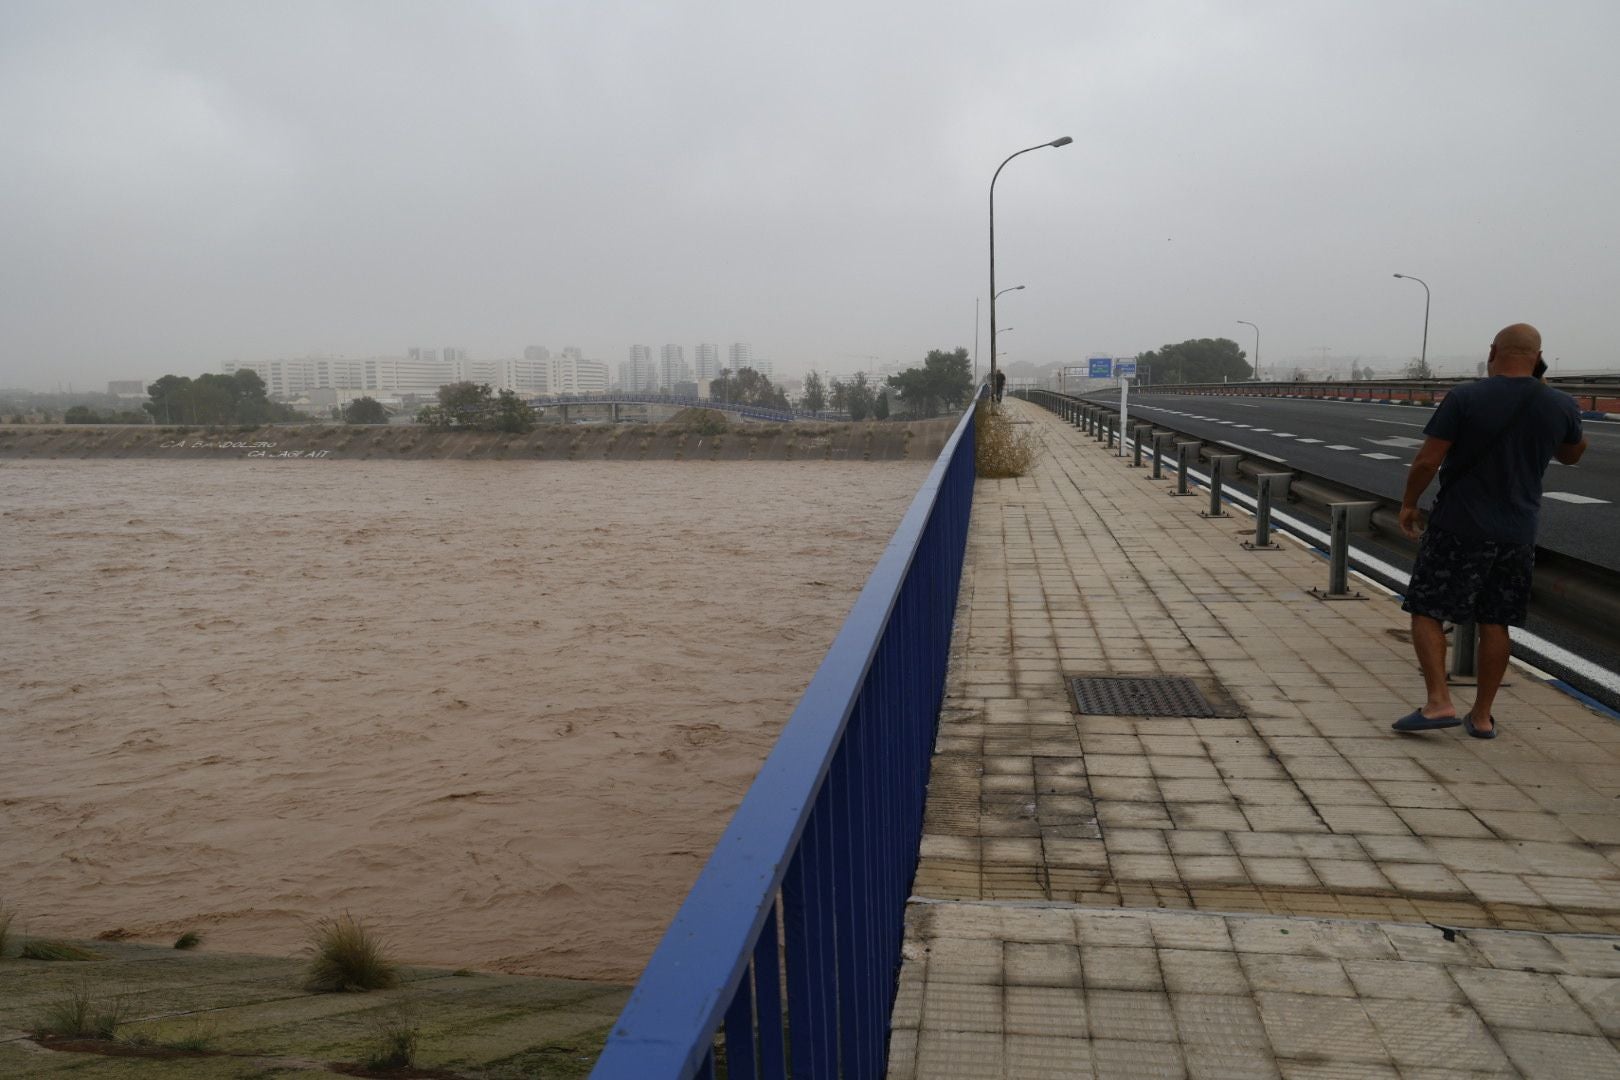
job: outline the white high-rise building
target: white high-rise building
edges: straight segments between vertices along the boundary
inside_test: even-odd
[[[605,362],[583,358],[578,348],[570,346],[563,349],[561,356],[552,358],[549,363],[549,392],[553,394],[592,394],[605,393],[608,389],[609,368]]]
[[[692,381],[691,372],[685,360],[683,346],[674,344],[665,344],[661,350],[658,377],[659,388],[667,392],[672,390],[677,383]]]
[[[719,360],[719,349],[717,345],[701,343],[695,346],[695,373],[698,380],[711,380],[718,376],[720,367]]]
[[[549,389],[549,353],[545,359],[530,359],[527,354],[530,350],[525,350],[525,358],[500,361],[500,379],[499,388],[512,390],[522,395],[547,393]]]
[[[754,367],[751,344],[743,343],[733,343],[728,349],[728,369],[734,373],[745,367]]]
[[[620,366],[620,389],[630,393],[654,393],[659,387],[659,372],[653,361],[650,347],[643,345],[632,345],[629,349],[628,359]]]

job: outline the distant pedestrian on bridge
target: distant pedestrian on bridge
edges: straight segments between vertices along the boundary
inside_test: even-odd
[[[1541,336],[1533,326],[1520,323],[1501,329],[1490,347],[1486,378],[1450,389],[1423,430],[1427,438],[1412,462],[1399,516],[1401,530],[1412,540],[1420,536],[1418,501],[1438,471],[1441,485],[1421,541],[1403,608],[1411,614],[1413,643],[1426,685],[1426,703],[1393,725],[1397,732],[1411,733],[1463,725],[1474,738],[1495,739],[1498,727],[1491,711],[1510,654],[1509,626],[1523,626],[1528,607],[1543,476],[1551,458],[1574,466],[1586,450],[1579,409],[1571,396],[1551,388],[1533,374],[1541,358]],[[1479,634],[1476,695],[1471,712],[1459,719],[1447,686],[1445,623],[1475,622]]]
[[[998,403],[1002,402],[1006,381],[1006,376],[1004,371],[999,368],[995,371],[993,389],[994,401]]]

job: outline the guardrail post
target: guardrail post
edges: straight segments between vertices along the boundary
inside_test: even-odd
[[[1258,474],[1254,540],[1242,542],[1242,546],[1249,550],[1279,550],[1280,546],[1270,540],[1271,524],[1271,503],[1275,488],[1280,488],[1286,496],[1287,486],[1292,477],[1291,473]]]
[[[1152,430],[1152,425],[1135,425],[1134,430],[1134,446],[1131,467],[1136,468],[1142,467],[1142,453],[1144,443]]]
[[[1178,497],[1189,496],[1193,494],[1189,489],[1188,476],[1191,456],[1196,452],[1196,448],[1202,444],[1198,442],[1177,442],[1177,463],[1178,477],[1176,490],[1170,494]]]
[[[1236,464],[1241,458],[1237,455],[1212,455],[1210,460],[1209,509],[1201,512],[1201,516],[1208,518],[1225,518],[1231,516],[1225,512],[1222,502],[1223,486],[1223,477],[1229,468],[1235,471]]]
[[[1173,434],[1165,432],[1158,432],[1153,437],[1153,452],[1152,479],[1157,480],[1162,479],[1163,451],[1165,442],[1173,439]]]
[[[1348,589],[1349,536],[1352,531],[1364,531],[1370,526],[1371,514],[1378,504],[1370,502],[1340,502],[1330,504],[1330,522],[1329,581],[1327,590],[1310,589],[1311,593],[1321,600],[1357,600],[1368,599],[1364,594]]]
[[[1118,418],[1114,414],[1110,414],[1107,421],[1107,440],[1106,445],[1108,449],[1112,450],[1115,445],[1118,423]]]
[[[1456,623],[1452,652],[1450,678],[1456,680],[1473,680],[1477,674],[1476,658],[1477,646],[1477,625],[1473,622]]]
[[[1094,407],[1092,414],[1092,435],[1097,441],[1101,441],[1104,436],[1104,411],[1099,407]]]

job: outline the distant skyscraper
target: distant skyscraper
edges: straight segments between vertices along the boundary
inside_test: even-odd
[[[555,394],[584,394],[605,393],[608,388],[608,365],[602,361],[584,359],[578,347],[564,347],[561,356],[552,358],[549,362],[549,392]]]
[[[697,344],[695,348],[695,375],[698,380],[711,380],[717,376],[719,371],[719,350],[717,345],[711,344]]]
[[[659,374],[652,358],[652,352],[649,346],[641,345],[633,345],[629,347],[628,360],[620,367],[620,384],[623,391],[634,393],[648,393],[656,391],[659,385]]]
[[[543,346],[530,345],[525,347],[522,358],[529,363],[543,363],[549,360],[551,356],[549,349]]]
[[[691,381],[691,374],[684,357],[684,346],[666,343],[661,350],[658,374],[658,384],[660,389],[671,393],[677,384]]]
[[[745,367],[753,367],[753,361],[751,345],[746,343],[734,343],[729,347],[728,356],[728,368],[734,373]]]

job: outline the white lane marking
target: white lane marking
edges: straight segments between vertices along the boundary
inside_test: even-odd
[[[1273,432],[1274,437],[1283,438],[1293,438],[1296,436],[1292,433],[1278,431]]]
[[[1271,431],[1273,429],[1258,427],[1254,427],[1252,430],[1258,433],[1266,433]]]
[[[1384,420],[1369,417],[1368,420],[1372,422],[1397,426],[1406,426],[1421,429],[1427,425],[1396,421]]]
[[[1398,460],[1397,456],[1383,453],[1362,453],[1363,457],[1376,460]]]
[[[1301,437],[1296,440],[1308,444],[1318,444],[1323,442],[1323,440],[1305,437]]]
[[[1237,444],[1228,443],[1226,445],[1252,455],[1266,459],[1266,460],[1282,464],[1286,463],[1286,459],[1272,455],[1244,446]]]
[[[1337,451],[1353,450],[1355,447],[1349,445],[1339,444],[1333,444],[1323,447],[1326,449]]]
[[[1543,491],[1543,497],[1574,504],[1608,504],[1609,500],[1595,498],[1567,492],[1561,492]]]
[[[1251,425],[1243,424],[1240,423],[1233,426],[1240,428],[1247,429],[1251,427]]]
[[[1376,445],[1409,449],[1414,449],[1423,445],[1423,440],[1402,436],[1393,436],[1379,439],[1366,438],[1367,441]]]

